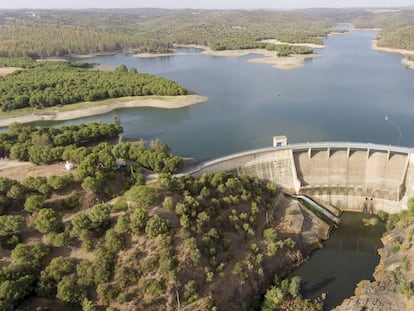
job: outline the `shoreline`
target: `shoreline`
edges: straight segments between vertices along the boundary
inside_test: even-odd
[[[400,49],[396,48],[380,47],[378,45],[378,40],[373,40],[372,43],[372,48],[379,51],[391,53],[401,54],[405,56],[410,55],[414,55],[414,50]]]
[[[6,127],[15,122],[20,123],[29,123],[39,121],[62,121],[82,118],[92,116],[105,114],[117,109],[134,108],[149,107],[167,109],[176,109],[186,107],[197,104],[206,102],[208,98],[204,96],[196,95],[183,95],[181,96],[150,96],[143,98],[135,97],[130,97],[126,98],[122,101],[107,103],[104,100],[101,105],[65,111],[60,111],[56,108],[34,113],[13,117],[0,119],[0,127]]]
[[[325,48],[325,46],[323,43],[322,45],[318,44],[310,43],[292,43],[280,41],[276,39],[264,39],[266,40],[261,40],[261,42],[268,43],[270,43],[278,45],[298,46],[302,46],[312,48]]]
[[[171,53],[157,53],[159,54],[153,53],[141,53],[132,55],[135,57],[142,58],[151,58],[162,57],[179,56],[183,56],[198,55],[194,53],[190,53],[178,52],[179,53],[173,52],[169,52]]]
[[[310,59],[320,57],[320,55],[315,53],[311,54],[293,54],[289,56],[285,57],[280,57],[273,55],[266,55],[264,52],[262,55],[265,57],[259,58],[251,59],[247,62],[251,63],[255,63],[266,64],[272,65],[272,67],[280,70],[292,70],[300,68],[304,66],[307,59]]]
[[[372,48],[375,50],[383,52],[398,54],[402,55],[405,57],[401,60],[401,64],[404,65],[410,69],[414,70],[414,61],[409,60],[407,56],[412,55],[414,55],[414,50],[410,50],[394,48],[381,47],[377,46],[378,40],[373,40],[372,44]]]
[[[291,70],[299,68],[304,66],[305,60],[313,58],[320,57],[320,55],[315,53],[311,54],[293,54],[289,56],[285,57],[281,57],[277,56],[276,51],[270,51],[263,49],[230,50],[216,51],[207,46],[195,45],[175,45],[178,47],[190,48],[194,48],[203,50],[201,54],[218,57],[240,57],[249,55],[253,54],[257,55],[261,55],[263,57],[248,60],[249,63],[257,63],[273,65],[273,69],[274,68],[281,70]]]

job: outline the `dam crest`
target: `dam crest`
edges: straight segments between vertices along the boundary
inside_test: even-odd
[[[332,205],[342,210],[362,211],[368,199],[375,212],[381,210],[391,213],[397,213],[406,208],[408,198],[414,195],[414,149],[410,148],[364,143],[336,142],[317,142],[313,143],[290,144],[238,153],[209,161],[202,162],[184,173],[199,176],[204,173],[213,173],[221,171],[227,171],[237,175],[247,175],[274,182],[287,190],[296,194],[305,194]]]

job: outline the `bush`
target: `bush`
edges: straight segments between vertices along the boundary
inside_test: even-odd
[[[44,234],[45,234],[56,231],[62,223],[62,219],[60,215],[58,214],[53,210],[49,208],[43,208],[45,209],[41,209],[35,219],[34,224],[35,229]]]
[[[40,264],[40,260],[49,253],[49,248],[41,243],[38,242],[32,245],[23,244],[19,244],[13,249],[11,253],[11,257],[15,263],[20,264],[30,264],[36,266]]]
[[[4,216],[0,216],[0,238],[20,233],[20,231],[23,227],[25,223],[25,220],[23,216],[17,215],[18,216],[10,215],[2,215]]]
[[[154,215],[149,219],[147,224],[145,228],[145,232],[151,237],[155,237],[159,235],[169,234],[171,229],[170,224],[168,220],[160,217],[158,215]]]
[[[112,211],[116,212],[119,211],[126,211],[128,209],[128,205],[126,199],[122,197],[118,197],[115,202],[112,206]]]
[[[51,176],[47,178],[47,182],[50,187],[55,190],[61,190],[69,186],[74,180],[74,178],[72,174],[66,174],[62,176]]]
[[[70,238],[70,234],[69,231],[65,230],[64,232],[58,233],[53,233],[53,232],[48,234],[48,238],[51,244],[55,247],[60,247],[65,246],[68,242]]]
[[[140,206],[144,207],[148,207],[152,206],[155,200],[156,196],[156,194],[155,189],[145,186],[133,186],[132,188],[125,193],[127,199],[128,199],[136,203]]]
[[[135,233],[139,233],[143,231],[145,227],[146,229],[147,223],[149,218],[148,213],[145,209],[141,208],[136,208],[138,209],[134,209],[134,210],[130,216],[130,227],[131,231]]]
[[[21,241],[20,237],[18,234],[15,234],[7,236],[1,240],[1,247],[6,250],[11,250],[15,248]]]
[[[45,197],[42,195],[32,195],[27,197],[25,202],[24,205],[24,210],[28,212],[32,212],[37,211],[43,208],[44,206],[45,201]]]
[[[114,229],[111,229],[107,231],[105,237],[105,248],[109,251],[113,253],[118,253],[124,246],[124,242],[121,236],[116,233]]]

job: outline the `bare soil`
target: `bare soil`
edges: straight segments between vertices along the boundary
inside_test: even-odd
[[[60,162],[55,164],[47,165],[35,165],[29,162],[24,162],[8,160],[0,160],[0,176],[21,181],[27,177],[32,176],[44,176],[46,177],[55,175],[56,176],[61,176],[67,174],[68,172],[64,167],[64,162]]]

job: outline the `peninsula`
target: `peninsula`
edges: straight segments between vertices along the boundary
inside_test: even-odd
[[[6,127],[13,123],[29,123],[37,121],[59,121],[75,119],[91,116],[104,114],[119,109],[145,107],[168,109],[177,109],[205,102],[209,99],[205,96],[195,95],[181,95],[179,96],[146,96],[126,97],[104,100],[96,102],[86,102],[68,105],[63,107],[46,108],[39,111],[33,110],[29,113],[25,112],[21,115],[8,117],[9,113],[0,113],[0,127]]]

